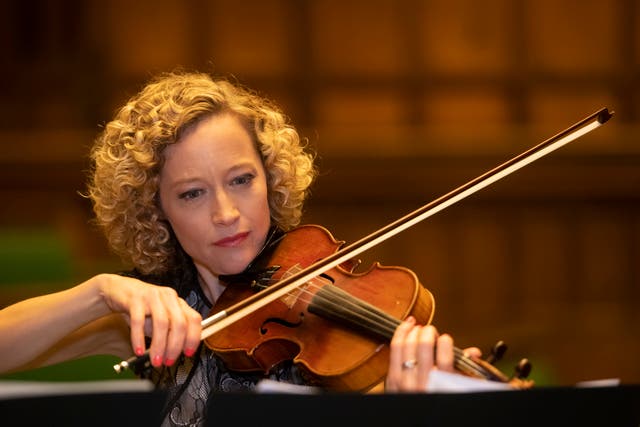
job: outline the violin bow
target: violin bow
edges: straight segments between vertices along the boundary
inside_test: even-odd
[[[201,341],[260,308],[280,298],[308,281],[409,228],[429,217],[503,178],[546,155],[605,124],[615,114],[606,107],[602,108],[566,129],[468,182],[370,234],[346,246],[330,255],[235,304],[210,316],[202,321]],[[118,372],[141,363],[140,359],[145,355],[117,363],[113,368]]]

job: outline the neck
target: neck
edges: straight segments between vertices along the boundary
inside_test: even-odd
[[[217,276],[213,274],[209,271],[201,268],[197,268],[198,272],[198,280],[204,294],[208,298],[212,305],[215,305],[216,302],[225,289],[225,285],[222,284]]]

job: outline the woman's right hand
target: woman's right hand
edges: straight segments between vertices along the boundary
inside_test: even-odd
[[[149,357],[153,366],[157,367],[163,365],[171,366],[183,351],[186,356],[192,356],[199,345],[201,338],[201,326],[202,318],[200,314],[189,306],[173,288],[149,284],[133,278],[110,274],[103,274],[101,280],[100,293],[104,301],[111,311],[123,314],[130,328],[132,350],[138,357],[145,353],[145,336],[151,337],[151,344],[149,348]]]

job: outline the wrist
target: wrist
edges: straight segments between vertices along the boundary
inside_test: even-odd
[[[109,274],[102,273],[88,279],[79,286],[79,291],[83,293],[82,297],[88,303],[87,308],[90,312],[94,313],[94,317],[97,318],[107,315],[113,312],[110,297],[113,283]]]

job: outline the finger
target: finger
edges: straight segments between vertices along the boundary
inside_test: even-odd
[[[184,345],[184,354],[189,357],[193,356],[201,341],[202,325],[202,316],[188,305],[183,299],[180,299],[184,311],[186,316],[188,328],[187,329]]]
[[[144,305],[134,300],[131,304],[129,311],[129,321],[132,349],[137,356],[141,356],[144,354],[146,345],[145,342],[145,324],[146,312]]]
[[[428,377],[434,365],[434,358],[436,342],[438,335],[437,329],[431,325],[427,325],[422,328],[419,339],[418,360],[418,367],[416,383],[417,390],[424,391],[426,388]]]
[[[403,344],[409,331],[412,329],[415,324],[415,318],[410,316],[402,322],[400,324],[395,331],[390,344],[390,350],[389,367],[387,375],[386,388],[387,391],[399,391],[399,382],[402,375],[403,351]]]
[[[149,349],[151,364],[156,367],[162,366],[167,342],[167,336],[170,325],[167,312],[162,302],[159,292],[152,292],[149,301],[151,312],[151,316],[153,327],[151,344]]]
[[[168,326],[166,346],[164,353],[163,363],[167,366],[173,365],[182,351],[185,340],[187,328],[187,321],[183,310],[184,306],[180,303],[181,299],[173,289],[165,288],[160,293],[160,298],[166,310],[168,321]]]
[[[403,348],[403,360],[402,365],[401,389],[404,391],[415,391],[418,387],[418,370],[420,369],[418,357],[418,345],[421,332],[424,328],[420,325],[416,325],[407,334]]]
[[[482,351],[477,347],[468,347],[463,350],[463,352],[466,357],[473,358],[481,358],[482,356]]]
[[[443,334],[438,337],[437,341],[436,350],[436,366],[441,370],[449,372],[453,372],[454,368],[454,350],[453,341],[452,337],[448,334]]]

